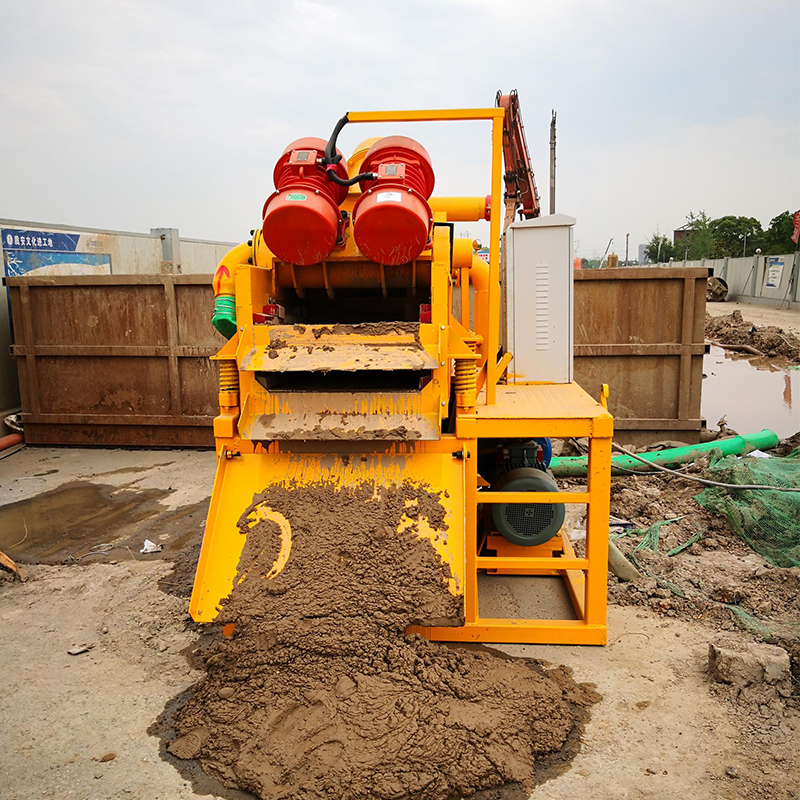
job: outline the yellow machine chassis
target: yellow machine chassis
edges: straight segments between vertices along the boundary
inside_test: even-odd
[[[483,340],[478,346],[477,398],[457,406],[454,434],[441,434],[437,440],[412,442],[368,441],[339,443],[312,441],[258,443],[245,437],[238,427],[242,416],[238,393],[260,396],[252,372],[242,368],[242,360],[264,343],[265,331],[250,324],[256,296],[262,296],[266,285],[258,232],[250,249],[237,248],[244,262],[236,275],[236,306],[240,329],[215,358],[221,362],[220,413],[214,422],[218,467],[190,609],[195,621],[211,621],[217,614],[220,601],[230,593],[245,538],[236,526],[240,516],[266,484],[291,481],[295,486],[322,480],[344,486],[365,480],[396,482],[404,476],[443,490],[449,535],[422,529],[452,571],[450,590],[463,595],[465,624],[459,627],[421,627],[413,629],[434,640],[509,643],[606,644],[606,599],[612,419],[606,408],[607,388],[603,387],[599,403],[576,384],[501,384],[511,354],[497,361],[500,326],[500,253],[503,164],[502,158],[503,108],[349,113],[350,123],[487,120],[492,124],[492,176],[488,298]],[[586,554],[577,558],[564,531],[547,545],[531,548],[502,542],[495,556],[479,556],[478,504],[531,503],[530,493],[494,492],[481,489],[477,464],[478,444],[484,439],[589,438],[588,488],[585,492],[536,492],[535,503],[586,504]],[[441,228],[435,230],[431,272],[432,320],[424,329],[422,345],[438,365],[416,411],[430,422],[441,421],[450,391],[455,391],[449,361],[468,358],[469,293],[462,290],[461,324],[452,316],[449,298],[451,266],[436,263],[446,245]],[[575,620],[484,618],[479,615],[478,574],[481,570],[502,574],[563,576],[575,613]],[[434,211],[436,221],[447,221],[446,212]],[[286,414],[285,404],[271,409]]]

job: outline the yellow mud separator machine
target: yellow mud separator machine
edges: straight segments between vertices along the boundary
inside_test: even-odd
[[[275,483],[296,488],[327,481],[339,486],[390,485],[409,480],[441,493],[448,528],[446,536],[424,524],[419,527],[451,569],[450,591],[464,597],[464,625],[415,629],[434,640],[511,643],[605,644],[606,640],[606,586],[612,422],[603,386],[598,403],[572,381],[572,219],[563,215],[541,217],[516,95],[498,95],[496,108],[349,113],[338,122],[330,139],[304,138],[289,144],[274,169],[275,189],[264,205],[262,227],[224,257],[214,278],[214,325],[230,339],[218,354],[221,412],[214,422],[218,466],[190,608],[194,620],[211,621],[231,591],[245,540],[237,525],[257,494]],[[489,196],[453,197],[434,195],[435,173],[428,153],[418,141],[396,135],[365,141],[346,162],[335,143],[344,124],[471,121],[491,125],[491,190]],[[479,613],[478,574],[563,576],[574,611],[572,619],[482,618]],[[551,437],[589,439],[588,491],[560,491],[548,470]],[[586,505],[586,553],[577,558],[564,530],[564,504]],[[454,222],[490,221],[488,259],[479,242],[454,237]],[[279,556],[266,580],[291,563],[291,525],[276,515],[281,537]],[[245,524],[275,512],[255,506]]]

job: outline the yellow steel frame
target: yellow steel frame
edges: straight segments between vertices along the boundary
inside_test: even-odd
[[[486,353],[496,354],[499,348],[500,320],[500,252],[501,220],[503,173],[503,159],[502,146],[504,109],[495,107],[479,109],[458,109],[368,112],[352,112],[347,115],[350,123],[416,122],[429,121],[492,121],[491,207],[493,211],[490,221],[489,287],[489,336],[486,346]],[[490,405],[495,402],[498,377],[498,364],[491,358],[486,363],[485,402]]]
[[[510,387],[498,386],[499,380],[509,361],[492,357],[499,349],[500,315],[500,247],[503,167],[502,142],[504,112],[503,108],[447,110],[366,112],[348,114],[350,123],[487,120],[492,122],[492,162],[489,273],[489,313],[486,372],[484,390],[475,414],[459,412],[456,421],[457,437],[472,440],[473,457],[466,462],[465,523],[465,625],[458,628],[441,627],[416,629],[430,638],[451,641],[483,641],[529,643],[604,644],[606,640],[607,567],[611,445],[613,421],[606,408],[607,387],[603,387],[601,403],[595,403],[575,383],[555,389],[547,384]],[[587,437],[589,441],[588,489],[586,493],[537,493],[536,502],[587,504],[586,558],[535,556],[521,547],[516,557],[478,557],[477,552],[477,503],[531,502],[527,493],[478,492],[477,440],[484,438],[518,438],[522,437]],[[553,570],[564,574],[576,614],[577,620],[484,619],[479,616],[477,574],[479,569],[513,569],[523,574],[534,574],[542,570]],[[520,395],[528,402],[516,403],[514,410],[505,415],[488,409],[496,409],[498,391]],[[546,416],[540,407],[555,405],[565,410]]]
[[[486,339],[480,346],[487,357],[478,377],[480,394],[475,405],[457,408],[454,434],[443,434],[438,441],[346,444],[316,442],[314,447],[292,453],[293,443],[262,445],[239,432],[240,398],[256,392],[253,373],[242,369],[242,356],[265,343],[265,331],[256,331],[250,322],[255,300],[266,292],[272,260],[257,231],[250,246],[234,248],[237,319],[242,321],[239,332],[214,358],[238,364],[240,382],[239,393],[220,392],[221,412],[214,425],[219,464],[207,525],[190,611],[197,621],[208,621],[216,615],[218,602],[230,589],[242,540],[235,531],[233,506],[241,510],[250,502],[260,480],[280,481],[284,463],[317,465],[326,453],[334,458],[333,476],[346,482],[357,478],[335,459],[344,446],[376,460],[374,479],[402,473],[386,466],[407,454],[411,464],[430,464],[429,480],[451,490],[455,479],[461,484],[448,504],[461,497],[463,514],[449,506],[452,538],[442,545],[431,532],[431,540],[451,566],[457,585],[450,588],[464,594],[465,625],[458,627],[419,627],[414,629],[432,639],[452,641],[526,643],[604,644],[606,640],[606,591],[612,419],[606,408],[607,388],[603,387],[599,404],[575,384],[500,385],[500,380],[509,363],[509,353],[497,362],[500,330],[500,254],[503,165],[502,143],[504,110],[497,108],[417,111],[352,112],[348,116],[350,123],[366,123],[479,120],[492,122],[491,210],[488,293]],[[494,556],[478,556],[478,504],[531,502],[531,494],[481,491],[477,465],[478,445],[482,439],[587,437],[589,441],[589,475],[587,492],[536,493],[536,503],[575,503],[587,505],[586,555],[578,559],[563,531],[560,541],[536,549],[505,544]],[[478,611],[478,570],[529,575],[562,574],[575,610],[576,620],[483,619]],[[450,359],[471,357],[464,337],[472,334],[452,316],[447,279],[451,269],[446,229],[435,228],[431,258],[432,317],[422,341],[439,362],[430,389],[440,414],[450,390]],[[452,462],[456,451],[464,456],[456,479]],[[315,466],[302,474],[313,479]],[[352,258],[350,249],[341,255]],[[470,197],[470,206],[480,206]]]
[[[536,492],[535,502],[581,504],[587,505],[586,552],[585,558],[576,558],[568,540],[562,533],[561,548],[544,556],[534,548],[507,546],[503,550],[514,555],[478,556],[477,512],[479,503],[531,503],[530,493],[478,491],[477,461],[471,457],[466,463],[464,575],[465,623],[462,627],[416,627],[416,631],[433,639],[447,641],[571,644],[606,644],[606,632],[608,536],[612,419],[605,406],[606,389],[598,404],[574,383],[565,385],[498,386],[498,402],[493,406],[478,406],[474,419],[457,419],[457,432],[468,427],[476,433],[471,445],[476,454],[480,439],[555,437],[587,437],[589,441],[588,487],[586,492]],[[478,570],[501,570],[527,575],[557,572],[563,575],[577,620],[535,620],[484,618],[479,613]]]

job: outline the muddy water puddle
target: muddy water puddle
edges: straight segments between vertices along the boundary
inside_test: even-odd
[[[728,426],[743,434],[755,432],[767,427],[783,439],[800,430],[800,370],[787,368],[762,357],[749,357],[733,353],[717,345],[711,345],[710,351],[704,358],[702,396],[702,413],[711,428],[715,428],[718,420],[724,416]]]
[[[138,552],[146,538],[164,546],[163,555],[169,556],[178,552],[200,534],[207,507],[207,501],[172,509],[165,508],[159,501],[172,493],[169,489],[131,489],[83,481],[74,481],[18,502],[0,507],[0,549],[12,558],[23,562],[60,563],[73,559],[80,559],[82,563],[126,557]],[[114,548],[102,554],[91,554],[91,549],[102,544],[115,544]]]

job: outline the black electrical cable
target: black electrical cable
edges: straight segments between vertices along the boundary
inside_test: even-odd
[[[362,173],[352,178],[346,180],[339,177],[333,169],[329,169],[327,173],[329,180],[341,186],[351,186],[363,180],[374,180],[378,178],[377,174],[372,172]]]
[[[342,158],[341,154],[335,154],[338,135],[349,120],[347,112],[337,123],[325,148],[323,163],[327,165],[332,164],[338,164]]]
[[[323,162],[326,166],[331,165],[338,165],[342,158],[342,154],[336,154],[338,135],[350,119],[347,113],[339,119],[325,148]],[[352,178],[346,179],[340,178],[333,169],[327,169],[328,179],[340,186],[351,186],[364,180],[377,180],[378,174],[369,172],[359,174]]]

